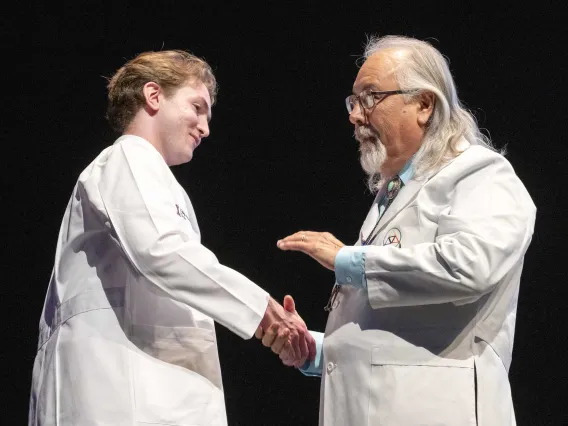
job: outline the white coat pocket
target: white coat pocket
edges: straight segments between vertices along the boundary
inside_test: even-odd
[[[165,327],[138,325],[132,327],[132,341],[146,353],[133,353],[132,362],[132,370],[137,418],[140,423],[148,423],[170,425],[210,425],[224,424],[224,419],[218,418],[219,414],[224,412],[224,401],[221,385],[216,343],[213,331],[194,327]]]
[[[439,357],[422,348],[417,348],[413,351],[406,347],[396,352],[389,350],[385,351],[380,347],[374,347],[372,351],[370,386],[370,397],[368,425],[396,426],[401,425],[421,425],[476,426],[474,364],[473,359],[459,360]]]
[[[215,334],[213,330],[196,327],[175,327],[144,325],[132,325],[131,330],[131,339],[133,343],[145,352],[159,360],[191,370],[203,376],[217,387],[222,390],[222,383]]]

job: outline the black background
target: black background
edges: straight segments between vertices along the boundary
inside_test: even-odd
[[[66,2],[20,5],[2,18],[3,93],[2,119],[3,183],[4,319],[8,332],[3,345],[6,424],[25,424],[32,366],[37,342],[37,326],[51,269],[60,221],[78,173],[115,138],[104,119],[106,100],[105,78],[141,51],[180,48],[202,56],[213,66],[220,86],[218,104],[213,108],[212,133],[197,150],[191,163],[172,169],[182,185],[188,190],[200,222],[203,242],[225,264],[239,270],[281,300],[285,293],[295,295],[298,309],[311,329],[323,330],[327,318],[323,310],[334,276],[305,255],[278,251],[275,240],[302,229],[328,231],[347,244],[353,243],[373,198],[366,189],[343,99],[351,90],[366,35],[402,34],[428,40],[449,58],[460,96],[499,147],[508,144],[508,157],[538,207],[535,235],[526,257],[518,307],[516,339],[510,375],[518,425],[567,425],[564,304],[568,281],[563,262],[566,257],[566,98],[566,9],[542,1],[536,6],[490,6],[478,2],[443,8],[430,3],[345,2],[341,5],[267,2],[254,6],[250,3],[138,2],[131,4],[106,1]],[[219,326],[218,333],[229,425],[316,425],[320,381],[286,368],[256,340],[244,341]]]

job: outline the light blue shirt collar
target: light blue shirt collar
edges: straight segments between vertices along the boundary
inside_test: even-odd
[[[400,178],[404,185],[406,185],[413,177],[415,173],[415,169],[413,165],[414,155],[407,161],[407,162],[398,174]]]

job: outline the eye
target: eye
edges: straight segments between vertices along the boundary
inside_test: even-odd
[[[375,96],[371,93],[366,93],[361,96],[363,103],[366,108],[372,108],[374,105]]]
[[[194,103],[193,105],[196,109],[196,111],[201,111],[199,110],[203,107],[198,103]]]

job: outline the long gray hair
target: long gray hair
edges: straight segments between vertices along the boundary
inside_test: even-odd
[[[403,36],[390,36],[368,38],[364,53],[366,59],[384,49],[395,49],[407,53],[400,58],[394,72],[394,77],[402,90],[418,89],[417,92],[405,95],[405,101],[409,101],[421,92],[426,91],[433,93],[436,99],[433,112],[429,120],[422,144],[412,161],[418,178],[438,168],[446,162],[458,155],[458,143],[463,138],[473,145],[480,145],[492,150],[495,150],[488,136],[481,133],[475,118],[469,111],[465,109],[458,98],[456,88],[447,62],[440,52],[427,42]],[[369,184],[371,189],[375,189],[379,177],[377,172],[374,176],[369,176]]]

